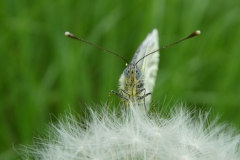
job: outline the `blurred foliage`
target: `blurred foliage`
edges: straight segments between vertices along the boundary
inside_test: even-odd
[[[65,37],[63,33],[67,30],[91,42],[115,52],[130,60],[139,45],[153,28],[159,29],[160,46],[165,46],[186,36],[199,28],[203,34],[197,37],[162,51],[157,81],[153,95],[159,106],[176,103],[177,99],[191,106],[196,106],[205,110],[211,109],[214,113],[221,115],[220,121],[226,121],[240,127],[240,51],[239,39],[240,31],[240,1],[234,0],[226,0],[211,1],[207,0],[179,1],[152,0],[116,1],[107,0],[103,1],[74,0],[70,1],[56,1],[4,0],[0,2],[1,7],[0,14],[0,42],[1,46],[0,53],[0,159],[16,159],[18,155],[16,151],[20,144],[26,145],[32,143],[33,138],[44,132],[53,115],[57,116],[69,108],[73,108],[76,112],[80,111],[80,106],[84,106],[105,103],[110,89],[117,90],[119,77],[125,67],[125,63],[117,57],[88,45]],[[120,101],[116,96],[110,96],[114,104]]]

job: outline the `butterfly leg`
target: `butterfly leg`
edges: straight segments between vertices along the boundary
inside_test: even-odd
[[[121,99],[128,100],[127,98],[123,96],[123,93],[126,93],[127,94],[124,90],[120,90],[122,93],[119,93],[113,90],[110,90],[108,94],[108,98],[106,104],[106,109],[108,113],[109,104],[110,94],[111,93],[112,93],[121,98]],[[130,94],[128,94],[128,95],[129,95]]]
[[[121,98],[122,99],[123,99],[127,100],[128,99],[124,97],[123,94],[117,92],[113,90],[110,90],[108,94],[108,96],[106,104],[106,109],[108,113],[109,104],[110,94],[111,93],[112,93]],[[123,90],[122,91],[123,93]],[[124,91],[124,93],[125,93],[125,92]]]
[[[109,91],[119,97],[124,101],[124,105],[127,106],[128,106],[128,103],[126,103],[130,101],[129,98],[130,96],[125,90],[119,89],[119,92],[117,92],[113,90]]]
[[[127,98],[123,96],[124,95],[113,90],[111,90],[109,91],[122,99],[127,100],[129,100]],[[119,90],[121,91],[127,94],[128,93],[124,92],[124,90]]]
[[[108,111],[109,102],[110,96],[110,91],[108,94],[108,98],[106,104],[106,110]]]
[[[139,100],[143,99],[144,103],[145,110],[147,111],[145,100],[146,97],[150,95],[151,95],[151,93],[147,93],[146,95],[146,89],[144,88],[140,90],[136,93],[138,94],[142,92],[144,92],[143,96],[138,97],[137,101],[138,100]]]
[[[122,99],[126,100],[127,101],[129,100],[127,98],[123,96],[123,92],[124,93],[128,95],[128,96],[130,95],[123,90],[120,90],[122,93],[119,93],[113,90],[110,90],[108,95],[107,106],[108,106],[110,95],[110,93],[112,93],[121,98]]]

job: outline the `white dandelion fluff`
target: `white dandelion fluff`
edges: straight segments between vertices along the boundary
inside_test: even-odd
[[[158,159],[171,160],[175,159],[180,160],[196,159],[213,160],[211,159],[223,160],[230,159],[232,160],[240,158],[240,136],[236,134],[234,129],[225,124],[217,125],[216,121],[208,122],[208,113],[198,112],[193,111],[191,112],[187,111],[183,105],[176,106],[170,113],[167,119],[155,112],[148,116],[136,108],[138,107],[130,105],[128,112],[124,111],[120,114],[110,113],[106,113],[106,110],[98,111],[90,110],[91,114],[90,118],[83,123],[81,123],[69,113],[62,117],[57,124],[50,124],[48,136],[44,139],[40,139],[32,146],[24,147],[23,159],[30,159],[63,160],[84,160],[89,159],[93,160],[120,159],[139,159],[154,160]]]

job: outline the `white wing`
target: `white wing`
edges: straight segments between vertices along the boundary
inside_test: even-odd
[[[148,56],[141,61],[137,64],[139,69],[141,69],[141,70],[144,75],[144,88],[146,89],[146,93],[152,93],[154,88],[156,78],[158,69],[159,58],[160,56],[159,52],[156,52]],[[136,61],[137,61],[144,56],[150,53],[159,49],[158,33],[157,29],[154,29],[147,37],[140,46],[134,56],[135,59],[136,57]],[[151,101],[151,96],[149,96],[145,98],[146,106],[150,106],[149,105]]]

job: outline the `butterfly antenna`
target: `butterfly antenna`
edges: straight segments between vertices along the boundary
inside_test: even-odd
[[[144,56],[136,62],[136,64],[140,61],[144,59],[146,57],[154,53],[167,48],[169,47],[177,44],[188,39],[196,36],[200,34],[201,33],[200,30],[198,30],[194,32],[185,38],[182,39],[176,42],[161,48],[150,53]]]
[[[69,32],[65,32],[65,36],[78,40],[93,46],[99,49],[104,51],[115,55],[121,58],[122,59],[128,64],[128,61],[124,58],[118,54],[103,48],[90,42],[75,36],[75,35]]]

